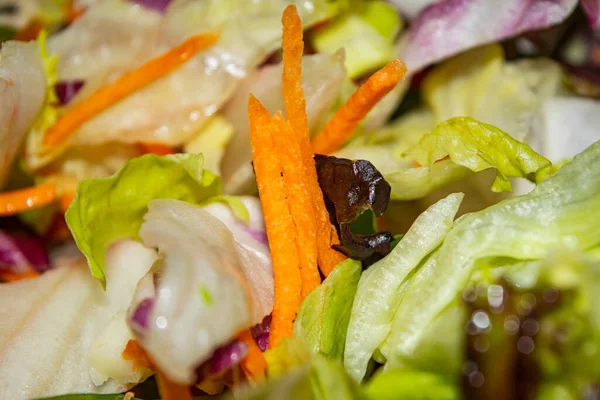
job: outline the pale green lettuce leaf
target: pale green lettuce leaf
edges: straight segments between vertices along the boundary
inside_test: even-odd
[[[392,369],[375,374],[373,378],[366,386],[366,394],[369,399],[378,400],[456,400],[461,398],[459,391],[456,384],[441,376],[431,373],[426,372],[397,369]]]
[[[410,274],[425,258],[441,244],[450,229],[463,197],[462,194],[454,194],[433,205],[416,219],[413,225],[391,253],[365,271],[360,279],[349,322],[344,355],[344,365],[349,374],[359,382],[364,377],[370,358],[389,333],[394,314],[403,297]]]
[[[304,300],[294,323],[294,336],[304,339],[311,351],[326,356],[331,359],[342,360],[352,305],[362,270],[361,262],[355,260],[347,259],[338,265],[319,287],[312,291]]]
[[[455,117],[440,124],[429,134],[424,136],[416,146],[409,151],[410,155],[418,162],[424,165],[432,165],[437,161],[449,156],[454,163],[468,168],[473,171],[478,172],[490,168],[496,168],[497,176],[492,187],[492,191],[511,191],[512,187],[508,178],[515,177],[528,178],[537,183],[549,175],[551,164],[549,160],[535,152],[527,145],[514,139],[509,135],[498,128],[467,117]]]
[[[390,334],[381,348],[382,354],[389,360],[398,360],[413,355],[424,335],[427,326],[451,303],[466,284],[474,269],[478,260],[494,257],[503,257],[526,261],[544,258],[553,249],[562,248],[577,251],[584,251],[596,248],[600,245],[600,226],[596,222],[600,216],[600,164],[596,162],[600,156],[600,143],[596,143],[579,155],[553,175],[542,182],[530,194],[505,200],[484,210],[463,216],[448,234],[442,245],[419,269],[411,279],[393,319]]]
[[[158,156],[149,154],[131,160],[114,176],[105,178],[87,179],[79,184],[76,196],[64,217],[78,247],[86,256],[93,276],[98,279],[105,285],[104,269],[105,265],[105,250],[110,243],[123,238],[138,238],[138,233],[149,201],[153,199],[176,199],[197,204],[220,193],[221,180],[210,172],[203,169],[203,159],[201,155],[187,154],[180,154],[165,156]]]

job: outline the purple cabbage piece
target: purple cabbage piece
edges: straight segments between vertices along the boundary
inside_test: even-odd
[[[268,240],[266,232],[258,230],[253,229],[246,226],[244,228],[252,237],[254,239],[260,243],[266,245],[268,245]]]
[[[402,44],[401,57],[407,65],[410,73],[416,72],[427,66],[477,46],[506,39],[527,31],[542,29],[562,22],[574,9],[577,4],[577,0],[457,0],[442,0],[425,8],[414,21],[406,35]]]
[[[137,333],[143,334],[148,328],[149,316],[151,311],[154,304],[154,299],[148,298],[141,301],[136,308],[132,314],[130,320],[130,327]]]
[[[587,16],[589,24],[594,30],[598,30],[600,27],[600,0],[581,0],[581,4]]]
[[[61,105],[67,105],[72,100],[85,84],[84,80],[72,80],[68,81],[59,81],[55,86],[55,90],[58,98]]]
[[[167,8],[171,2],[173,0],[129,0],[130,2],[138,4],[148,9],[150,9],[161,13],[165,13]]]
[[[201,382],[207,378],[213,376],[218,375],[232,368],[240,362],[246,355],[248,351],[248,346],[244,343],[236,339],[227,344],[216,349],[211,357],[200,365],[196,370],[196,374],[197,382]]]
[[[0,230],[0,270],[7,270],[14,273],[20,274],[33,271],[42,272],[48,269],[50,265],[49,257],[41,240],[35,236],[26,234],[12,235]]]
[[[267,350],[269,342],[269,338],[271,321],[272,317],[271,315],[267,315],[262,322],[254,326],[250,330],[251,334],[254,340],[258,346],[263,352]]]

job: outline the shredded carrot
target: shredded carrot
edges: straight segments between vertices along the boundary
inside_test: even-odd
[[[69,24],[74,22],[77,19],[84,13],[86,9],[83,7],[78,8],[78,9],[74,7],[73,1],[69,1],[68,3],[63,10],[63,15],[65,19]]]
[[[172,147],[164,144],[158,143],[139,143],[138,146],[139,149],[142,154],[148,154],[165,155],[172,154],[176,152]]]
[[[132,361],[134,369],[143,368],[152,368],[152,363],[149,358],[146,352],[139,344],[137,340],[129,340],[125,348],[122,353],[122,358],[125,360]]]
[[[340,148],[350,137],[360,122],[375,105],[388,93],[392,90],[405,75],[407,71],[406,65],[399,59],[395,59],[371,76],[347,101],[335,114],[328,122],[321,132],[313,139],[312,143],[313,151],[319,154],[331,154]]]
[[[318,181],[316,169],[314,162],[314,155],[310,142],[306,110],[306,105],[302,83],[302,57],[304,48],[302,24],[295,5],[288,5],[284,11],[282,19],[283,29],[282,47],[283,51],[283,67],[282,82],[283,94],[286,116],[293,130],[300,149],[305,172],[306,180],[313,204],[313,211],[310,215],[315,221],[318,264],[323,274],[327,276],[335,266],[347,257],[332,249],[332,245],[339,243],[335,229],[331,224]]]
[[[285,185],[285,191],[296,232],[296,245],[299,256],[302,287],[302,299],[321,283],[317,262],[317,251],[316,228],[313,205],[311,194],[300,150],[295,133],[289,125],[285,122],[281,113],[277,113],[273,119],[274,130],[272,138],[276,154],[282,167],[283,177]]]
[[[156,379],[159,392],[161,400],[192,400],[192,396],[191,391],[189,386],[176,383],[170,380],[165,374],[160,371],[156,371]]]
[[[267,363],[262,352],[251,335],[250,331],[246,330],[238,335],[238,339],[243,342],[248,346],[248,352],[245,358],[241,360],[240,365],[248,380],[252,382],[258,382],[264,380],[267,367]]]
[[[69,137],[83,124],[120,100],[153,82],[179,67],[199,52],[215,44],[218,39],[218,35],[214,33],[206,33],[191,37],[178,46],[151,60],[140,67],[124,74],[113,83],[99,90],[86,99],[69,109],[46,133],[44,144],[48,149],[56,146]]]
[[[14,215],[21,212],[41,207],[50,203],[56,199],[56,189],[54,184],[44,184],[24,189],[17,190],[8,192],[0,193],[0,216],[5,216]]]
[[[273,262],[274,284],[274,303],[269,343],[269,347],[275,347],[283,337],[292,337],[294,319],[301,303],[301,295],[302,287],[299,266],[299,256],[295,245],[296,239],[296,233],[286,195],[282,173],[282,169],[273,144],[272,137],[275,133],[270,115],[254,96],[250,95],[248,106],[253,163]]]
[[[68,192],[63,194],[60,198],[60,209],[63,214],[66,212],[71,203],[74,199],[76,194],[75,192]]]
[[[27,25],[22,29],[15,34],[14,40],[26,42],[36,39],[43,28],[43,24],[39,20],[34,20]]]
[[[1,272],[0,273],[0,281],[7,282],[13,282],[23,280],[30,279],[38,277],[40,273],[36,271],[31,271],[19,274],[7,271],[3,271]]]

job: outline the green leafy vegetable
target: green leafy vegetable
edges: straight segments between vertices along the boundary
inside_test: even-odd
[[[443,377],[435,374],[425,372],[396,369],[392,369],[375,374],[373,378],[366,386],[366,394],[369,399],[378,400],[456,400],[461,398],[457,386]]]
[[[125,400],[125,394],[68,394],[70,395],[65,395],[53,397],[38,399],[37,400]],[[129,400],[140,400],[134,397]]]
[[[424,165],[431,165],[447,156],[455,163],[476,172],[491,168],[497,168],[497,177],[492,187],[493,191],[512,191],[509,177],[521,177],[530,179],[537,183],[549,175],[551,165],[550,161],[537,153],[527,145],[516,140],[506,133],[495,127],[467,117],[456,117],[440,124],[429,134],[424,136],[420,141],[409,153],[416,161]]]
[[[329,358],[341,361],[343,357],[347,329],[352,305],[362,270],[360,262],[351,259],[347,259],[338,265],[322,284],[310,293],[304,300],[294,323],[294,336],[304,339],[312,352],[321,354]]]
[[[203,169],[203,159],[202,155],[182,154],[159,156],[150,154],[130,160],[114,177],[83,180],[78,187],[77,195],[64,216],[78,247],[87,258],[93,276],[105,284],[104,268],[106,247],[118,239],[131,238],[138,238],[138,233],[149,201],[155,199],[175,199],[198,204],[220,193],[221,180],[210,172]]]
[[[361,276],[352,308],[346,341],[344,357],[344,364],[349,374],[358,381],[362,380],[371,356],[388,335],[393,317],[406,289],[406,283],[411,273],[443,240],[450,229],[463,197],[462,194],[453,194],[433,205],[418,217],[411,228],[388,256],[374,264]]]
[[[389,336],[380,348],[383,356],[393,365],[414,354],[423,338],[427,327],[456,297],[464,287],[479,261],[495,257],[502,257],[521,261],[541,259],[548,255],[552,250],[561,248],[576,251],[586,251],[600,246],[600,226],[596,222],[600,216],[600,163],[595,162],[600,156],[600,143],[596,143],[579,155],[553,175],[539,184],[532,192],[524,196],[508,199],[481,211],[466,215],[460,219],[446,237],[441,247],[422,265],[411,279],[393,319]],[[400,247],[406,238],[399,243]]]

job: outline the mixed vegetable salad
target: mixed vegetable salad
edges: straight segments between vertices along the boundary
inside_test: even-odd
[[[104,400],[221,398],[256,399],[592,399],[600,397],[600,204],[600,3],[595,0],[302,0],[52,0],[0,1],[0,290],[0,399]]]

